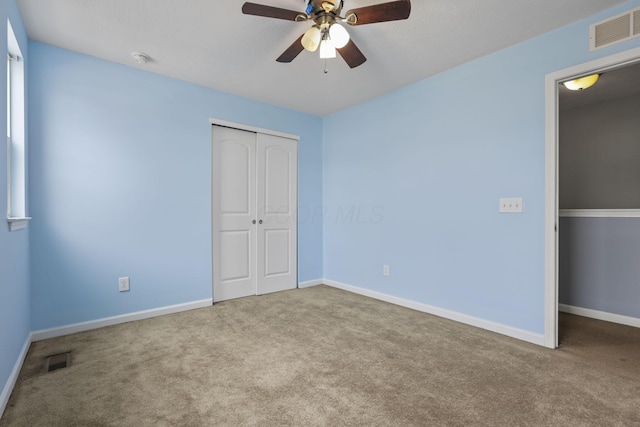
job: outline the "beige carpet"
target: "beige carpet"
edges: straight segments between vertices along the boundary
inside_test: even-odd
[[[447,426],[571,426],[640,425],[640,330],[567,315],[561,316],[562,349],[549,350],[461,324],[323,286],[224,302],[209,308],[120,325],[39,342],[33,344],[0,425],[5,426],[273,426],[278,425]],[[44,357],[69,350],[73,352],[72,367],[43,374]]]

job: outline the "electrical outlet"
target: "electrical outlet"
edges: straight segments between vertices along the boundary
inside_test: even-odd
[[[131,290],[130,289],[129,277],[122,277],[120,278],[119,279],[118,285],[119,287],[119,292],[123,292]]]
[[[389,276],[390,274],[390,270],[389,265],[383,265],[383,276]]]

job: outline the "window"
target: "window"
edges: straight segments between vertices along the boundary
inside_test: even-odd
[[[26,155],[25,138],[24,63],[22,55],[10,22],[7,22],[7,139],[7,214],[10,231],[25,228],[29,219],[26,215]]]

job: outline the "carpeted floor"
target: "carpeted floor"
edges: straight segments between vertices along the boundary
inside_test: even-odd
[[[566,315],[561,315],[561,349],[550,350],[454,322],[324,286],[224,302],[208,308],[109,327],[33,343],[0,426],[279,426],[283,425],[370,426],[569,426],[640,425],[640,329]],[[44,374],[43,370],[45,356],[72,350],[72,367]]]

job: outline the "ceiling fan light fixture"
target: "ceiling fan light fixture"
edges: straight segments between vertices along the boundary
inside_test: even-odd
[[[339,49],[343,48],[350,40],[350,36],[347,30],[339,24],[335,23],[329,28],[329,33],[331,40],[336,48]]]
[[[305,7],[304,12],[263,4],[254,3],[249,1],[242,4],[242,14],[285,20],[295,22],[312,21],[313,29],[309,29],[295,40],[275,61],[282,63],[290,63],[304,50],[313,51],[320,50],[320,57],[323,59],[336,57],[338,52],[347,64],[352,69],[363,64],[367,59],[350,37],[348,31],[343,27],[403,20],[409,18],[411,11],[411,0],[394,0],[348,10],[343,15],[344,0],[303,0]]]
[[[566,88],[570,90],[574,90],[574,91],[586,89],[594,85],[598,81],[600,74],[591,75],[569,81],[563,83]]]
[[[320,58],[325,59],[336,58],[336,48],[334,44],[330,38],[324,37],[320,44]]]
[[[305,33],[301,41],[304,48],[309,51],[314,52],[317,50],[320,44],[322,36],[322,32],[317,26],[313,26]]]

